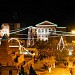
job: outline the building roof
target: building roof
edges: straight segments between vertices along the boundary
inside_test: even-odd
[[[37,26],[57,26],[57,25],[51,22],[47,21],[44,21],[38,24],[35,25]]]
[[[65,27],[56,27],[59,28],[67,28]]]
[[[29,28],[37,28],[33,26],[28,26],[30,27],[26,27]]]

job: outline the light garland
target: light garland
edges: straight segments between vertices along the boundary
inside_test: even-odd
[[[60,40],[57,46],[57,50],[58,50],[62,51],[64,48],[65,46],[62,35],[60,39]]]
[[[11,47],[19,47],[20,53],[21,54],[27,54],[24,52],[28,52],[26,53],[31,55],[33,54],[29,52],[26,48],[21,45],[18,39],[19,38],[11,38],[7,41],[10,42],[12,40],[16,40],[19,44],[19,46],[8,46]],[[25,51],[22,51],[23,50]]]
[[[25,30],[29,27],[24,27],[26,28],[15,29],[17,30],[11,30],[9,34],[17,34],[15,33],[20,32]]]
[[[30,34],[32,34],[31,30],[32,30],[32,27],[29,27],[30,29],[28,29],[28,36],[27,43],[27,47],[35,45],[34,44],[34,37]],[[32,45],[31,43],[32,41]],[[31,39],[30,40],[30,38],[31,38]]]

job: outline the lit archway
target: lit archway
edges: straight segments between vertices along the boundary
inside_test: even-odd
[[[21,49],[21,45],[18,39],[16,38],[11,38],[7,41],[10,42],[12,40],[16,40],[18,42],[19,46],[18,45],[20,51]],[[16,47],[14,46],[8,46],[11,47]]]
[[[21,54],[25,54],[25,52],[24,52],[25,50],[28,54],[32,55],[25,47],[21,46],[20,41],[16,38],[11,38],[7,41],[10,42],[12,40],[16,40],[18,42],[19,46],[18,45],[17,48],[18,46],[19,47],[20,53]],[[17,47],[13,46],[8,46],[10,47]]]

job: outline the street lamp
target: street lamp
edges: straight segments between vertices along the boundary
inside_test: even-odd
[[[72,54],[73,50],[72,49],[68,49],[70,57]]]
[[[33,53],[32,55],[34,58],[35,54],[35,53]]]

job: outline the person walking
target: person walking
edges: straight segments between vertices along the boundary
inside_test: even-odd
[[[29,75],[37,75],[35,71],[32,66],[32,65],[31,63],[29,71]]]
[[[73,72],[71,67],[70,70],[71,75],[73,75]]]
[[[9,75],[12,75],[12,70],[9,70]]]

